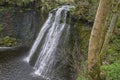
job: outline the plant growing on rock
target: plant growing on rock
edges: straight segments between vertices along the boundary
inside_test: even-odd
[[[0,38],[0,46],[13,46],[17,44],[17,40],[14,38],[7,36],[3,38]]]

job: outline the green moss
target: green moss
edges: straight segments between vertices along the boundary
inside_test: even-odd
[[[74,6],[75,6],[75,10],[72,12],[72,16],[78,18],[76,19],[81,19],[89,21],[93,21],[97,10],[98,2],[99,1],[93,0],[82,0],[78,1],[76,0]]]
[[[4,25],[2,24],[0,24],[0,32],[4,29]]]
[[[17,44],[17,40],[14,38],[7,36],[3,38],[0,38],[0,46],[13,46]]]
[[[15,4],[19,6],[23,6],[24,4],[28,4],[33,1],[35,0],[1,0],[0,3],[0,5],[4,4],[6,1],[6,3],[14,5]]]
[[[109,60],[106,60],[110,63],[113,63],[118,60],[120,59],[120,36],[119,35],[115,35],[115,33],[112,37],[112,38],[108,47],[108,49],[106,53],[107,55],[107,59]]]
[[[78,53],[80,54],[77,54],[76,60],[77,58],[76,62],[80,64],[74,65],[72,66],[75,66],[75,71],[76,69],[77,75],[76,73],[77,79],[75,80],[90,80],[88,76],[88,75],[87,71],[88,73],[87,68],[87,56],[88,44],[90,35],[91,29],[88,25],[86,25],[79,21],[75,22],[77,24],[74,24],[75,30],[76,31],[77,31],[76,35],[78,40],[79,41],[78,45],[80,45],[76,47],[79,47],[80,52]],[[72,37],[75,38],[76,38],[76,37]]]
[[[0,13],[3,14],[9,12],[11,12],[15,9],[12,7],[7,7],[1,6],[0,9]],[[1,22],[0,24],[2,24]]]
[[[0,0],[0,5],[3,4],[4,0]]]
[[[75,80],[89,80],[89,79],[82,76],[80,76]]]
[[[87,54],[88,46],[90,36],[91,30],[91,28],[89,26],[85,25],[80,22],[79,22],[75,25],[77,26],[77,30],[79,34],[79,36],[81,47],[82,53],[83,53]]]
[[[120,17],[118,18],[117,27],[120,28]]]

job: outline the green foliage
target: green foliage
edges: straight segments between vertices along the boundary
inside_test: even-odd
[[[76,10],[76,7],[72,7],[71,9],[70,7],[70,11],[71,15],[74,15]]]
[[[17,40],[14,38],[7,36],[3,38],[0,38],[0,46],[13,46],[17,44]]]
[[[35,0],[20,0],[18,1],[13,1],[19,6],[23,6],[24,4],[28,4],[33,1]]]
[[[4,1],[5,0],[0,0],[0,6]]]
[[[4,28],[3,24],[0,24],[0,33]]]
[[[77,79],[75,80],[92,80],[88,77],[87,70],[87,66],[85,62],[84,62],[80,64],[82,65],[81,66],[79,65],[81,67],[77,76]]]
[[[80,76],[75,80],[87,80],[89,79],[82,76]]]
[[[107,75],[107,80],[119,80],[120,78],[120,61],[118,61],[110,65],[104,65],[100,68],[105,71],[106,71]]]
[[[4,4],[5,2],[9,4],[13,4],[14,5],[15,4],[19,6],[23,6],[25,4],[30,4],[28,3],[35,1],[33,0],[1,0],[0,3],[0,5]]]
[[[108,49],[106,52],[107,55],[105,57],[105,61],[106,63],[105,64],[101,66],[101,70],[105,72],[107,76],[106,75],[106,80],[119,80],[120,78],[120,37],[118,33],[119,33],[120,26],[119,28],[120,24],[120,22],[118,19],[117,27],[114,32],[109,44]],[[117,34],[116,32],[117,30]],[[120,17],[119,18],[120,20]],[[106,64],[108,65],[105,65]]]
[[[73,13],[72,11],[72,16],[77,17],[75,18],[85,20],[89,21],[93,21],[97,10],[98,2],[97,0],[78,0],[80,1],[76,0],[74,5],[75,7],[75,9]]]
[[[13,11],[13,7],[0,7],[0,13],[3,14],[8,12]],[[2,24],[1,22],[0,24]]]
[[[53,9],[57,7],[59,5],[56,3],[48,2],[44,2],[44,4],[41,4],[42,8],[40,9],[44,12],[48,12]]]
[[[91,31],[91,28],[90,27],[85,25],[80,22],[79,22],[75,25],[77,26],[77,30],[79,33],[80,42],[82,54],[83,52],[85,56],[86,55],[87,58],[87,53],[89,40]]]
[[[120,17],[118,18],[117,27],[120,28]]]
[[[79,48],[78,51],[79,50],[78,55],[77,52],[76,51],[78,50],[73,51],[75,52],[75,56],[77,53],[77,57],[76,55],[75,58],[76,61],[73,61],[80,64],[74,65],[77,73],[76,75],[77,79],[75,80],[90,80],[87,72],[87,56],[88,44],[91,30],[92,29],[88,26],[79,21],[78,22],[74,22],[77,24],[74,24],[75,30],[76,31],[78,32],[74,35],[76,35],[79,42],[80,43],[76,43],[80,46],[74,47],[76,48],[74,49]]]
[[[114,35],[113,36],[109,45],[107,52],[108,56],[107,54],[107,59],[110,59],[108,60],[110,64],[111,63],[112,63],[120,59],[120,36]]]

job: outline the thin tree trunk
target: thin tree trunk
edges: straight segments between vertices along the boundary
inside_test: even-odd
[[[91,34],[89,43],[88,56],[88,71],[90,76],[91,76],[93,80],[101,80],[100,77],[100,56],[99,56],[101,48],[103,43],[101,42],[102,34],[105,28],[104,29],[105,23],[105,21],[110,8],[111,2],[111,0],[100,0],[99,6],[97,12],[93,27]]]
[[[110,27],[108,29],[107,33],[105,37],[104,44],[103,45],[100,53],[101,59],[102,60],[105,55],[105,51],[107,50],[110,39],[112,36],[114,29],[115,29],[118,18],[118,16],[120,9],[119,4],[120,6],[120,0],[118,0],[118,2],[115,7],[114,10],[115,8],[116,12],[114,12],[111,20]]]
[[[115,29],[118,18],[118,13],[114,13],[111,21],[110,26],[107,33],[105,37],[105,40],[102,48],[100,54],[102,59],[104,57],[105,53],[105,52],[107,49],[107,47],[109,43],[111,37],[114,30]]]

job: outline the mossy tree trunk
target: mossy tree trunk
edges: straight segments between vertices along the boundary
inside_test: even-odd
[[[90,38],[89,44],[88,55],[88,70],[89,74],[93,80],[101,80],[100,75],[100,51],[103,44],[103,39],[102,41],[104,31],[106,30],[104,30],[106,18],[110,9],[111,4],[111,0],[100,0],[99,6],[97,12],[94,23]]]

